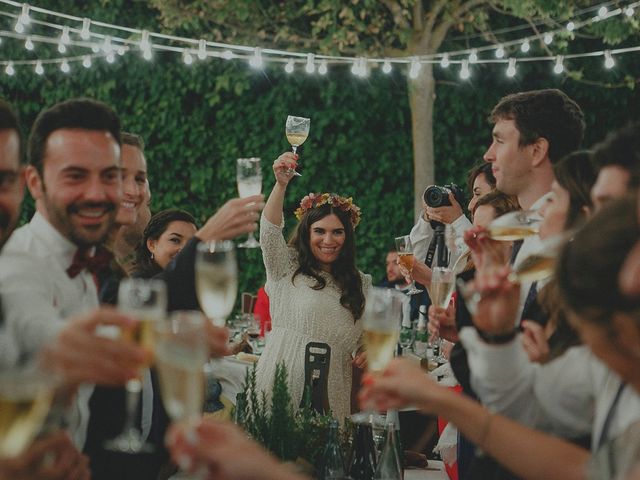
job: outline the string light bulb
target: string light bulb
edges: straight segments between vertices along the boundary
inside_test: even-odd
[[[463,60],[461,64],[461,68],[459,74],[459,75],[462,80],[466,80],[470,78],[471,75],[469,67],[469,61],[467,60]]]
[[[322,60],[318,68],[318,73],[321,75],[326,75],[328,71],[327,61],[326,60]]]
[[[557,56],[556,59],[555,64],[553,68],[553,72],[556,74],[561,74],[564,70],[563,60],[563,56]]]
[[[15,74],[15,70],[12,60],[11,62],[10,60],[5,69],[5,73],[10,76],[12,76]]]
[[[444,54],[440,63],[441,67],[443,68],[447,68],[450,64],[449,56],[448,54]]]
[[[41,61],[39,59],[36,63],[34,70],[37,75],[43,75],[44,73],[44,69]]]
[[[409,72],[409,77],[414,80],[418,78],[421,69],[421,65],[419,61],[418,60],[414,58],[411,62]]]
[[[530,43],[528,39],[524,39],[526,40],[522,43],[520,48],[523,53],[525,53],[529,52],[530,48]]]
[[[222,54],[222,58],[226,60],[230,60],[234,58],[235,56],[235,55],[232,51],[227,49]]]
[[[314,73],[316,68],[315,65],[315,55],[310,53],[308,53],[306,61],[305,70],[308,74],[312,74]]]
[[[144,55],[144,52],[151,51],[152,46],[149,38],[150,34],[147,30],[143,30],[141,33],[141,39],[139,45],[140,48]]]
[[[286,64],[284,68],[285,72],[289,74],[293,73],[294,69],[294,63],[293,59],[289,59]]]
[[[566,26],[566,30],[570,32],[574,31],[575,29],[575,23],[573,21],[569,21]]]
[[[506,73],[507,77],[511,78],[515,76],[516,74],[516,58],[510,58],[508,63],[508,67],[506,71]]]
[[[606,50],[604,53],[604,59],[605,57],[604,65],[606,69],[610,69],[614,67],[615,63],[615,62],[611,54],[610,50]]]
[[[92,65],[92,61],[90,56],[89,55],[85,55],[83,58],[82,63],[83,67],[86,68],[90,68]]]
[[[191,65],[193,62],[193,57],[190,52],[189,50],[184,50],[183,55],[183,61],[185,64],[186,65]]]
[[[60,43],[66,44],[65,45],[70,43],[70,31],[68,26],[64,26],[62,30],[62,32],[60,36]]]
[[[550,45],[553,41],[554,36],[553,35],[552,33],[546,33],[543,38],[543,40],[546,45]]]
[[[388,74],[390,74],[392,70],[392,67],[390,61],[387,59],[385,59],[382,68],[383,73]]]
[[[25,42],[25,48],[30,51],[33,51],[35,47],[31,37],[27,37],[27,38]]]
[[[70,66],[67,60],[65,58],[60,65],[60,70],[64,73],[69,73],[70,69]]]
[[[627,17],[631,17],[633,16],[635,12],[633,7],[630,6],[626,8],[624,12]]]
[[[199,45],[198,49],[197,56],[200,60],[205,60],[207,57],[206,40],[202,39],[199,40]]]
[[[82,27],[80,34],[80,38],[85,41],[89,40],[91,36],[90,28],[91,24],[91,20],[88,18],[83,18],[83,22]]]
[[[469,55],[468,61],[470,62],[468,63],[476,63],[478,60],[477,49],[472,49]]]
[[[499,59],[503,58],[505,55],[505,50],[503,45],[499,45],[497,49],[495,51],[495,57]]]
[[[29,14],[30,8],[29,4],[24,4],[22,5],[21,10],[20,17],[19,15],[18,21],[24,25],[29,25],[31,21]]]
[[[601,6],[598,10],[598,17],[603,18],[605,18],[608,12],[608,8],[605,6]]]
[[[91,48],[93,53],[97,53],[100,52],[100,47],[96,45],[93,45]]]
[[[123,45],[122,45],[118,47],[117,50],[118,55],[123,56],[126,52],[127,48]]]
[[[254,68],[259,69],[257,68],[262,68],[263,64],[261,50],[258,46],[254,50],[254,55],[252,55],[249,61],[249,65]]]
[[[115,55],[113,51],[110,51],[106,56],[105,58],[107,62],[111,64],[115,62]]]

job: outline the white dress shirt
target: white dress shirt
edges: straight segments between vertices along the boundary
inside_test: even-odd
[[[36,355],[45,345],[53,340],[70,317],[90,311],[99,305],[97,289],[92,276],[88,271],[82,271],[74,278],[68,277],[66,270],[71,264],[78,247],[63,236],[40,214],[36,213],[30,223],[16,230],[10,238],[0,254],[0,290],[6,328],[18,346],[21,359],[27,359]],[[89,415],[88,401],[93,389],[92,384],[80,387],[72,414],[70,429],[75,443],[79,448],[84,444]]]
[[[429,221],[424,220],[421,214],[417,222],[412,229],[410,233],[410,239],[412,244],[414,256],[417,260],[424,262],[432,239],[434,234],[434,231]],[[455,239],[456,251],[451,257],[449,264],[453,266],[458,257],[468,249],[464,241],[463,235],[465,231],[472,227],[472,224],[464,214],[458,217],[455,221],[450,224],[453,230]]]
[[[484,405],[496,412],[503,414],[524,424],[566,438],[575,438],[590,433],[594,450],[598,445],[607,416],[621,383],[620,378],[593,355],[586,346],[572,347],[559,357],[543,365],[530,362],[522,345],[520,336],[507,344],[490,345],[482,341],[474,328],[466,327],[460,331],[460,339],[468,352],[472,387]],[[616,437],[634,422],[640,420],[640,395],[628,385],[622,392],[603,440],[608,441]]]

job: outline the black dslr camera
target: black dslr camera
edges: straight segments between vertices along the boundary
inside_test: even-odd
[[[449,200],[449,190],[453,193],[454,197],[461,207],[464,207],[465,202],[465,198],[463,190],[459,186],[453,183],[440,186],[434,185],[430,186],[424,191],[423,196],[426,205],[433,208],[444,206],[451,206],[451,202]]]

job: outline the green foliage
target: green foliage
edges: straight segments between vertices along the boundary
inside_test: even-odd
[[[294,461],[302,459],[312,465],[317,464],[332,419],[331,415],[320,415],[311,408],[311,403],[307,395],[307,402],[299,409],[294,408],[288,389],[287,370],[284,363],[279,363],[276,367],[274,381],[269,402],[267,392],[258,392],[256,384],[256,369],[255,364],[251,370],[247,370],[242,395],[249,400],[243,411],[235,415],[244,418],[244,428],[251,437],[262,444],[279,458],[286,461]]]

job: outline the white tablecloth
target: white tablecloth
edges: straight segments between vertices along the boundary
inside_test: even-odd
[[[253,363],[239,360],[232,356],[219,359],[214,361],[212,371],[212,375],[219,380],[222,387],[222,394],[235,405],[236,395],[242,391],[242,387],[247,369],[252,367]]]

